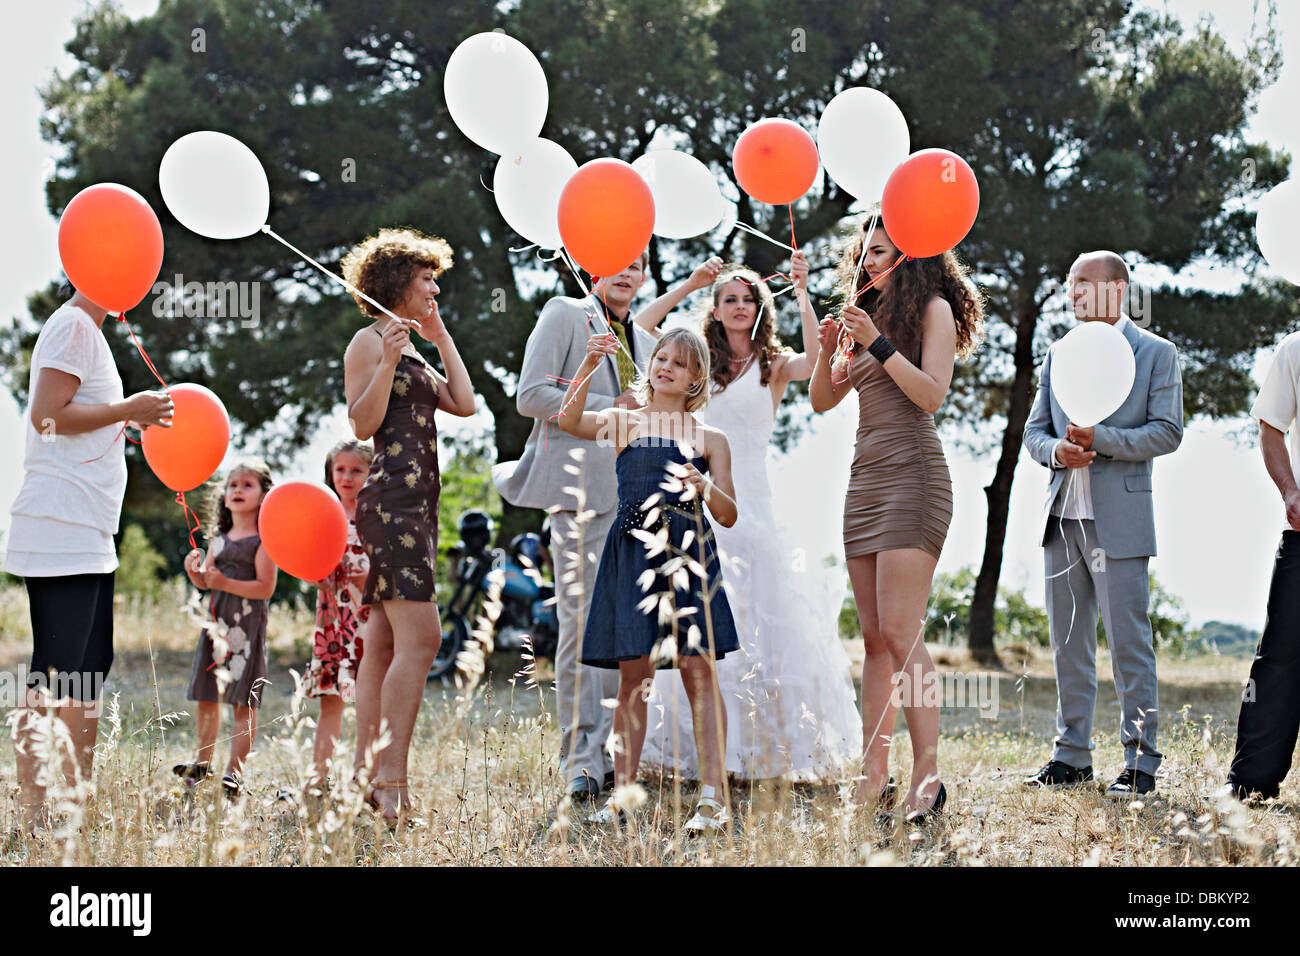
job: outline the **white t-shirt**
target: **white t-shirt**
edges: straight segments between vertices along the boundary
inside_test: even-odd
[[[1288,435],[1292,472],[1300,482],[1300,436],[1296,427],[1297,407],[1297,391],[1300,386],[1300,332],[1293,332],[1285,337],[1277,347],[1262,386],[1251,409],[1250,416]],[[1290,525],[1284,521],[1284,529],[1290,530]]]
[[[24,417],[26,434],[23,483],[11,508],[12,523],[8,537],[4,570],[25,577],[109,572],[119,566],[111,538],[117,532],[127,477],[122,423],[115,423],[78,435],[59,435],[52,422],[40,431],[31,423],[30,404]],[[81,383],[71,401],[80,404],[106,404],[123,400],[123,387],[104,334],[87,312],[65,303],[45,322],[32,353],[29,393],[34,394],[41,369],[53,368],[75,376]]]

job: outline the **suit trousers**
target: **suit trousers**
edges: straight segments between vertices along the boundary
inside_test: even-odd
[[[1239,790],[1258,793],[1265,798],[1276,797],[1290,768],[1300,729],[1300,532],[1285,530],[1277,550],[1267,603],[1266,621],[1251,668],[1240,711],[1235,752],[1227,781]]]
[[[1091,737],[1097,693],[1096,650],[1096,625],[1099,608],[1111,653],[1113,674],[1121,711],[1120,739],[1124,749],[1124,766],[1155,774],[1163,757],[1156,747],[1158,708],[1156,664],[1149,613],[1148,557],[1114,558],[1106,556],[1097,537],[1094,520],[1051,517],[1045,543],[1046,598],[1058,694],[1057,727],[1053,758],[1074,767],[1091,766]]]
[[[605,540],[616,516],[616,508],[602,514],[584,513],[585,522],[580,523],[576,511],[557,511],[551,515],[551,550],[555,572],[559,631],[555,663],[556,703],[560,735],[560,764],[566,783],[572,784],[587,775],[599,786],[614,766],[605,745],[612,729],[613,711],[601,702],[618,696],[619,672],[580,664],[580,654],[586,621],[589,614],[596,575]],[[584,558],[580,565],[577,560],[579,550]]]

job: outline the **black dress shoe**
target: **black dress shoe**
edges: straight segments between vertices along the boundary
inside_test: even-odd
[[[913,825],[924,825],[930,823],[942,813],[946,800],[946,788],[941,781],[939,789],[930,807],[924,810],[909,813],[906,818],[906,822]]]
[[[1230,780],[1211,795],[1213,799],[1222,796],[1227,796],[1248,806],[1255,807],[1261,806],[1266,800],[1278,798],[1279,791],[1278,787],[1266,788],[1257,788]]]
[[[590,803],[595,801],[600,791],[600,785],[592,778],[585,775],[572,782],[568,795],[571,800],[576,803]]]
[[[1133,768],[1126,768],[1106,791],[1106,796],[1118,800],[1129,800],[1155,792],[1155,780],[1153,775]]]
[[[612,792],[615,788],[616,780],[614,771],[611,770],[605,774],[601,788],[601,793],[607,793]]]
[[[1043,788],[1061,788],[1085,785],[1094,779],[1091,765],[1081,768],[1077,768],[1058,760],[1052,759],[1035,775],[1024,780],[1025,786]]]
[[[882,789],[876,808],[876,822],[878,827],[885,828],[890,826],[893,821],[892,813],[897,803],[898,787],[894,778],[890,776],[887,783]]]

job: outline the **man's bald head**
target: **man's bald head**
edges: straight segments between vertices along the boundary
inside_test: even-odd
[[[1129,278],[1128,268],[1120,256],[1108,249],[1082,253],[1075,261],[1070,270],[1070,292],[1076,316],[1083,321],[1097,319],[1115,322],[1122,314]]]
[[[1116,253],[1106,250],[1097,250],[1080,254],[1071,268],[1071,273],[1076,273],[1081,265],[1088,265],[1090,274],[1106,281],[1118,281],[1129,282],[1129,270],[1123,259]]]

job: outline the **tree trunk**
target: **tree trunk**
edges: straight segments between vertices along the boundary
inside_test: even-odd
[[[984,555],[972,598],[968,636],[968,647],[975,661],[985,665],[1000,666],[994,640],[995,603],[1002,564],[1014,472],[1023,442],[1023,434],[1034,392],[1033,341],[1039,310],[1031,293],[1017,311],[1013,385],[1010,394],[1001,452],[992,481],[985,489],[988,512]]]

